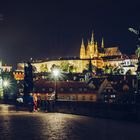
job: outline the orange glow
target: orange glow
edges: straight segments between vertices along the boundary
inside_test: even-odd
[[[23,80],[24,78],[24,73],[20,72],[13,72],[14,78],[16,80]]]

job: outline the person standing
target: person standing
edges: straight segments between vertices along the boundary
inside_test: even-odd
[[[28,98],[28,106],[29,112],[33,112],[34,108],[34,100],[31,92]]]
[[[44,102],[44,111],[47,112],[48,112],[48,99],[46,94]]]
[[[34,105],[34,111],[37,111],[37,95],[35,94],[33,95]]]

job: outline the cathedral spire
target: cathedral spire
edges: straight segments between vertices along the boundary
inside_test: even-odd
[[[96,40],[95,47],[95,55],[98,56],[98,44]]]
[[[83,59],[84,59],[86,54],[85,53],[85,47],[83,37],[82,40],[80,51],[80,58]]]
[[[84,41],[82,37],[82,42],[81,46],[84,46]]]
[[[94,44],[94,32],[92,30],[91,42],[91,44]]]
[[[88,45],[90,45],[90,41],[88,39]]]
[[[104,49],[104,38],[102,36],[101,48]]]

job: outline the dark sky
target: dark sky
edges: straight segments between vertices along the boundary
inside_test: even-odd
[[[122,0],[80,0],[44,0],[32,1],[28,0],[28,2],[24,1],[17,2],[13,0],[9,1],[5,1],[0,3],[0,56],[5,63],[11,64],[15,64],[20,61],[24,60],[25,61],[32,57],[32,58],[37,59],[43,59],[48,57],[71,56],[79,56],[79,52],[82,36],[86,40],[90,38],[92,30],[93,30],[95,34],[95,38],[100,44],[102,36],[103,36],[105,40],[105,46],[108,47],[115,46],[119,46],[122,52],[127,53],[134,53],[136,48],[137,40],[136,36],[132,33],[128,31],[128,27],[133,27],[138,29],[140,24],[140,0],[128,0],[130,1]]]

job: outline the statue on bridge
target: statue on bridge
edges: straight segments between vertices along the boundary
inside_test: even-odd
[[[33,90],[33,70],[32,66],[30,62],[27,62],[27,63],[24,68],[24,98],[26,103],[27,101],[27,100],[31,92],[32,94]]]

